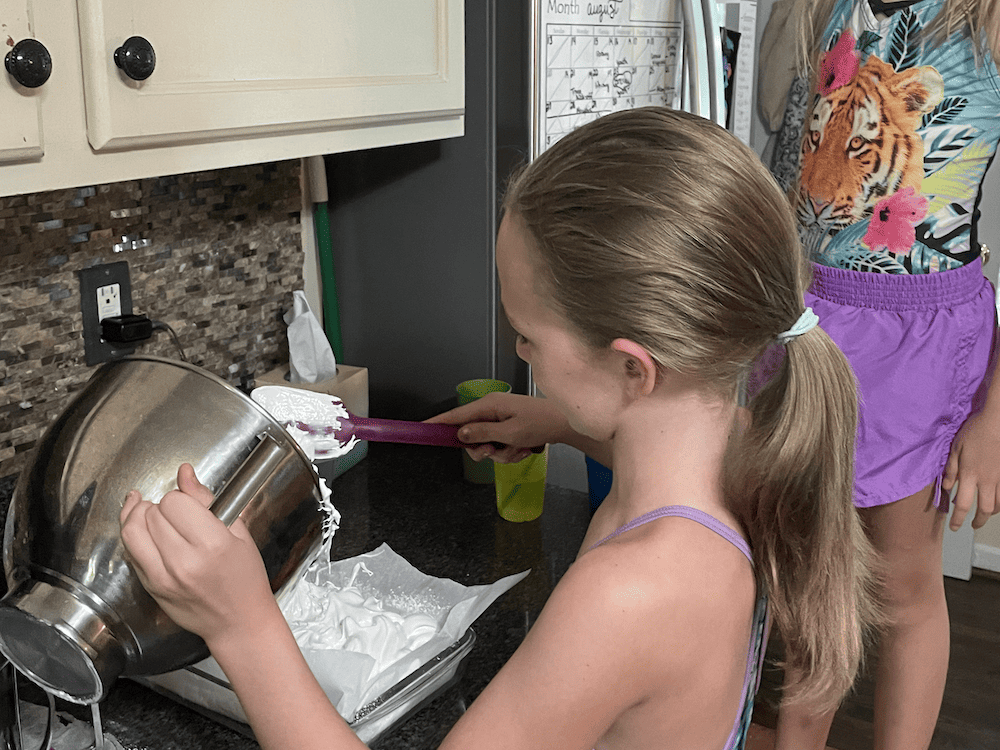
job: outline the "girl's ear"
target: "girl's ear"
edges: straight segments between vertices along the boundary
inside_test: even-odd
[[[612,341],[611,345],[612,349],[626,355],[625,367],[629,376],[638,380],[637,384],[640,395],[649,395],[653,390],[656,384],[657,369],[650,355],[642,346],[631,340],[623,338],[619,338]]]

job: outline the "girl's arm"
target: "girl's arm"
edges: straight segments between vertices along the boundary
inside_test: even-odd
[[[459,439],[475,446],[466,449],[475,461],[488,457],[504,463],[516,462],[526,457],[531,448],[548,443],[565,443],[580,450],[611,469],[611,445],[591,439],[573,430],[562,413],[545,399],[507,393],[491,393],[477,400],[435,416],[427,422],[463,425],[459,431]]]
[[[122,538],[140,580],[174,622],[203,638],[232,685],[262,748],[337,748],[362,750],[365,746],[339,716],[311,672],[275,600],[258,549],[242,521],[238,520],[228,528],[208,510],[214,495],[196,479],[193,468],[186,463],[178,470],[178,490],[166,494],[158,504],[144,502],[135,491],[129,493],[121,513]]]
[[[178,474],[178,490],[167,494],[159,504],[147,503],[131,492],[122,511],[122,537],[142,582],[174,621],[203,637],[237,693],[260,744],[267,750],[359,749],[364,747],[328,701],[303,658],[274,599],[257,548],[241,521],[227,529],[208,509],[212,494],[198,483],[190,466],[184,465]],[[600,554],[583,556],[561,580],[522,645],[446,739],[443,747],[488,750],[516,747],[525,750],[589,750],[627,708],[641,702],[672,668],[664,670],[663,653],[671,658],[693,660],[692,649],[666,648],[678,635],[662,615],[663,581],[636,583],[613,565],[599,564]]]
[[[276,602],[269,618],[255,622],[251,634],[246,626],[235,628],[231,638],[214,638],[208,645],[213,656],[224,671],[244,710],[258,742],[264,750],[290,749],[363,750],[366,746],[340,716],[323,691],[304,658]]]
[[[954,501],[955,508],[949,525],[952,530],[959,530],[978,496],[978,507],[972,522],[973,528],[981,528],[992,515],[1000,512],[1000,362],[994,368],[991,382],[983,409],[969,417],[953,441],[942,484],[944,490],[950,492],[957,481],[958,487]]]

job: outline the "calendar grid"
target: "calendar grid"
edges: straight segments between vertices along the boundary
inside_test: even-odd
[[[544,119],[546,148],[574,129],[609,112],[651,105],[678,106],[682,33],[680,23],[649,26],[618,26],[550,23],[545,26],[546,60],[544,87]]]

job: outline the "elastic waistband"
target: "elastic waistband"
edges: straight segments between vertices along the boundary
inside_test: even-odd
[[[888,274],[854,271],[813,264],[814,277],[809,291],[817,296],[835,303],[873,309],[901,311],[953,306],[970,301],[978,295],[987,281],[983,274],[981,259],[976,260],[958,269],[926,274]]]

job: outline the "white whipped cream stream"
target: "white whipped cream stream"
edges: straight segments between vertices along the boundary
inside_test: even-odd
[[[376,659],[373,674],[377,674],[433,638],[439,629],[436,618],[420,612],[403,614],[388,608],[376,597],[364,594],[356,584],[359,575],[371,576],[372,572],[362,563],[357,563],[346,585],[340,588],[329,583],[319,584],[301,578],[283,599],[280,606],[301,649],[339,649],[364,654]],[[311,460],[332,458],[348,453],[358,441],[353,437],[344,444],[335,438],[335,433],[350,414],[339,399],[323,394],[279,386],[263,386],[252,391],[251,397],[284,426]],[[331,492],[321,478],[322,507],[326,514],[323,531],[323,545],[312,566],[319,567],[329,560],[333,536],[340,523],[340,515],[330,500]]]
[[[340,524],[341,515],[331,501],[332,491],[323,477],[318,475],[317,467],[313,464],[313,469],[316,474],[321,493],[320,509],[324,512],[324,519],[322,527],[322,542],[316,555],[307,567],[311,567],[321,561],[330,561],[333,537]]]

